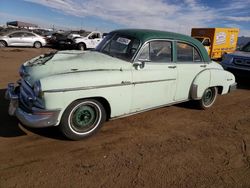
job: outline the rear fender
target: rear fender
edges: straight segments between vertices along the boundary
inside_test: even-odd
[[[205,90],[206,89],[210,87],[220,87],[221,89],[221,93],[219,94],[225,94],[229,92],[230,85],[234,84],[235,83],[235,79],[234,75],[229,72],[222,69],[208,69],[199,73],[195,78],[193,82],[191,87],[190,94],[191,99],[197,100],[201,98]]]
[[[191,99],[197,100],[201,98],[206,88],[208,88],[210,85],[210,79],[211,75],[210,70],[205,70],[201,72],[195,77],[193,82],[191,86],[190,95]]]

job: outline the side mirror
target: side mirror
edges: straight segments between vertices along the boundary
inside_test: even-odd
[[[7,37],[12,38],[12,36],[10,35]]]
[[[136,62],[132,65],[134,66],[136,70],[143,69],[145,66],[145,62],[150,62],[150,60],[146,59],[138,59],[138,62]]]
[[[208,41],[207,46],[210,46],[212,44],[209,42]]]

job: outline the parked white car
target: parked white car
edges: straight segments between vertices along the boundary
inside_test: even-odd
[[[76,48],[80,50],[92,49],[96,48],[96,47],[102,40],[102,33],[97,31],[92,31],[94,32],[87,32],[83,35],[80,37],[76,37],[73,39],[73,43]]]
[[[40,48],[46,45],[46,41],[45,37],[43,37],[35,33],[30,32],[26,31],[12,31],[14,32],[7,33],[0,36],[0,47],[15,46],[31,47]]]
[[[32,127],[37,127],[59,126],[63,134],[70,139],[77,140],[90,136],[97,131],[106,120],[130,115],[141,112],[190,100],[197,100],[199,105],[203,109],[210,108],[214,103],[218,94],[223,95],[228,93],[236,88],[235,78],[233,74],[225,70],[218,63],[211,61],[203,45],[198,41],[188,36],[168,32],[149,30],[119,30],[109,33],[94,51],[59,51],[37,57],[24,63],[20,69],[21,80],[17,84],[10,83],[6,92],[6,98],[10,100],[9,114],[14,115],[25,125]]]

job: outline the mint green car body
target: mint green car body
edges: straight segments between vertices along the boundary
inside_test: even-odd
[[[104,107],[107,119],[117,118],[148,110],[189,100],[201,100],[207,88],[217,88],[219,94],[225,94],[236,87],[234,75],[226,71],[218,64],[210,60],[206,51],[200,42],[190,37],[184,35],[166,32],[150,30],[131,30],[119,30],[111,32],[110,35],[129,36],[139,41],[137,48],[132,57],[128,60],[121,59],[102,52],[98,48],[94,51],[60,51],[53,54],[41,56],[35,58],[24,63],[20,71],[22,76],[21,87],[22,89],[22,83],[34,90],[38,81],[40,86],[39,95],[32,99],[32,104],[27,105],[30,111],[25,111],[24,107],[21,114],[17,115],[17,110],[21,108],[17,106],[12,110],[12,115],[16,115],[21,122],[31,127],[35,127],[56,126],[60,124],[63,115],[68,107],[75,101],[87,99],[93,99],[100,102]],[[171,60],[168,62],[154,62],[147,59],[140,59],[140,55],[147,44],[153,41],[167,41],[171,46]],[[177,42],[190,45],[197,51],[200,57],[200,61],[178,62]],[[6,98],[12,101],[18,101],[23,103],[19,97],[14,94],[12,83],[7,90]],[[33,117],[41,115],[45,117],[41,124],[33,121]],[[46,115],[43,111],[48,112],[55,112],[52,118],[46,119]],[[32,113],[40,107],[34,101],[39,99],[41,113]],[[129,42],[120,37],[120,42],[124,44]],[[105,47],[105,40],[100,45]]]

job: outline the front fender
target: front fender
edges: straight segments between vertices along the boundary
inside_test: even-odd
[[[131,72],[127,70],[122,71],[118,70],[108,71],[87,71],[83,73],[74,73],[70,74],[56,75],[48,77],[41,79],[41,83],[44,94],[44,101],[46,109],[56,109],[60,107],[61,111],[58,118],[58,122],[60,122],[60,119],[63,113],[69,104],[76,100],[90,98],[103,98],[109,103],[111,110],[110,116],[113,117],[118,116],[124,114],[124,112],[129,113],[131,99],[132,89],[132,85],[128,84],[131,79]]]

